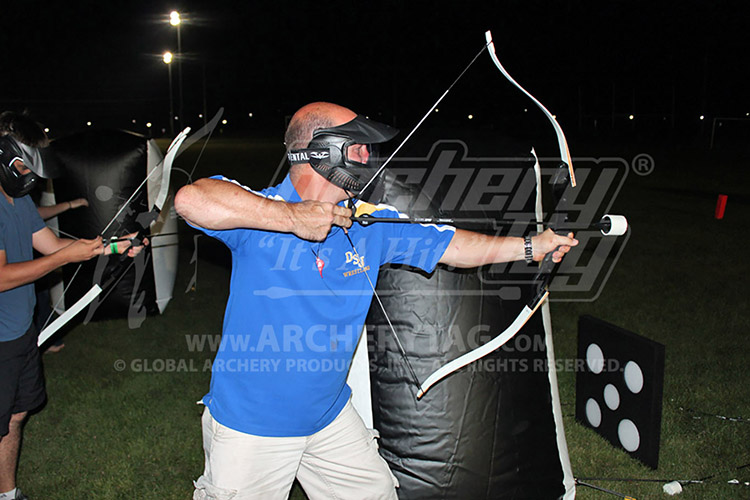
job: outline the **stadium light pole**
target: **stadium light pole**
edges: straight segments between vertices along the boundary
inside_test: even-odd
[[[170,135],[174,138],[174,110],[173,101],[172,68],[171,64],[173,60],[173,54],[168,51],[163,54],[163,62],[167,65],[168,69],[169,85],[169,93],[170,115],[169,124],[170,122]]]
[[[181,26],[182,22],[180,13],[177,11],[172,11],[170,14],[170,24],[176,28],[177,32],[177,53],[178,75],[178,86],[179,98],[178,119],[180,127],[178,128],[182,129],[183,118],[184,114],[183,109],[183,89],[182,66],[183,55],[181,45]]]

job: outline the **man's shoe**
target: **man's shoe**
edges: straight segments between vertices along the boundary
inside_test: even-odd
[[[16,488],[15,491],[14,496],[11,498],[7,492],[0,494],[0,499],[5,500],[29,500],[27,496],[22,493],[20,489]]]

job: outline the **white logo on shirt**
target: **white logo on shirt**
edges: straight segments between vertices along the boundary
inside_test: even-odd
[[[361,256],[352,251],[348,251],[350,252],[346,252],[346,264],[353,262],[356,266],[360,267],[364,267],[364,256]]]

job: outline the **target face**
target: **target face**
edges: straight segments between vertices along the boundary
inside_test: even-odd
[[[615,446],[621,448],[650,467],[657,468],[660,434],[665,346],[590,316],[582,316],[579,321],[578,356],[580,369],[576,375],[576,418],[585,425],[595,430]]]

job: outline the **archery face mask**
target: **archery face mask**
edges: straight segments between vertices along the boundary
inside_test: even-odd
[[[378,157],[376,145],[391,140],[399,131],[387,125],[372,121],[358,114],[353,120],[336,127],[315,130],[313,137],[307,148],[289,151],[288,158],[291,165],[309,163],[313,169],[333,184],[366,201],[378,203],[384,195],[384,186],[380,179],[371,182],[364,193],[363,189],[375,174],[381,161]]]
[[[40,177],[51,177],[49,170],[45,168],[40,149],[24,144],[7,135],[0,137],[0,183],[4,191],[11,197],[18,198],[25,196],[34,188]],[[19,171],[16,165],[21,163],[31,171],[23,174]]]

